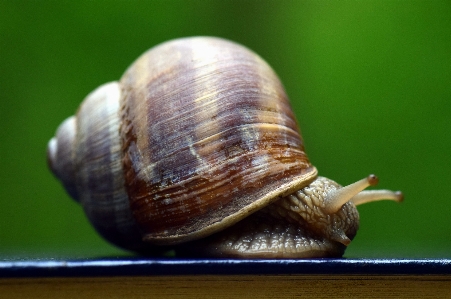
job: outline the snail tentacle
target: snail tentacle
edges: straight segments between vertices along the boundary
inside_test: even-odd
[[[324,205],[325,203],[324,209],[326,213],[330,214],[335,212],[339,210],[345,203],[349,201],[360,192],[367,188],[367,187],[376,185],[378,182],[378,178],[374,175],[369,175],[369,176],[356,182],[339,189],[333,190],[328,193],[324,200]]]
[[[396,191],[396,192],[389,190],[370,190],[366,191],[362,191],[350,199],[356,206],[359,205],[366,203],[371,202],[382,200],[392,200],[398,202],[402,202],[404,198],[404,197],[401,191]]]

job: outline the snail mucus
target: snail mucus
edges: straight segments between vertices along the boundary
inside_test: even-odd
[[[384,199],[402,201],[402,192],[363,189],[378,182],[374,174],[345,187],[319,175],[304,151],[304,144],[286,93],[276,74],[264,60],[248,49],[231,41],[210,37],[192,37],[172,40],[156,46],[146,52],[129,67],[118,82],[104,84],[89,94],[81,104],[76,114],[64,121],[48,144],[47,157],[50,169],[61,181],[70,196],[80,203],[93,226],[108,241],[122,248],[144,254],[158,254],[169,249],[202,256],[260,258],[340,257],[358,230],[359,216],[355,205]]]

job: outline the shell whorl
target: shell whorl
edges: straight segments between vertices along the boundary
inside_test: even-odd
[[[76,173],[73,150],[76,137],[76,116],[71,116],[62,122],[58,128],[55,136],[48,142],[47,149],[47,161],[50,168],[55,175],[60,179],[70,196],[77,201],[79,200],[79,194],[76,183]]]
[[[123,248],[140,251],[146,246],[142,241],[141,235],[129,207],[128,196],[125,191],[123,171],[121,161],[121,142],[119,136],[119,119],[118,114],[120,91],[117,81],[99,87],[87,96],[79,108],[75,117],[71,117],[62,124],[57,132],[57,136],[50,141],[48,147],[48,160],[54,173],[62,182],[71,195],[82,205],[87,216],[98,232],[109,241]]]
[[[229,226],[273,201],[310,183],[316,177],[317,171],[308,161],[294,116],[282,85],[273,71],[260,57],[242,46],[216,38],[186,38],[164,43],[143,54],[126,72],[120,82],[122,92],[120,113],[122,118],[121,129],[125,183],[132,211],[147,240],[154,243],[169,244],[199,238]]]

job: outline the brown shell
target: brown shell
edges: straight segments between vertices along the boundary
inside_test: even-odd
[[[146,241],[154,243],[169,244],[199,238],[229,226],[271,202],[308,184],[316,177],[317,171],[310,163],[305,153],[300,133],[283,86],[271,68],[258,56],[242,46],[217,38],[196,37],[169,41],[151,49],[135,61],[120,80],[121,91],[120,114],[122,121],[120,128],[123,155],[122,159],[126,190],[129,196],[131,209]]]

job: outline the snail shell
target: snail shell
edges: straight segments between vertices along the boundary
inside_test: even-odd
[[[340,256],[358,228],[358,213],[351,198],[358,193],[364,195],[360,202],[368,201],[369,194],[359,192],[376,181],[374,177],[366,178],[344,196],[338,191],[345,189],[331,180],[319,177],[305,154],[303,141],[283,86],[270,66],[257,55],[243,46],[222,39],[207,37],[195,37],[169,41],[147,51],[132,64],[119,81],[106,84],[93,91],[82,103],[76,114],[62,123],[48,145],[48,159],[50,167],[72,197],[81,203],[89,219],[100,234],[114,244],[126,249],[147,253],[159,250],[156,245],[168,246],[184,243],[187,251],[204,253],[210,255],[268,257]],[[374,198],[401,199],[400,194],[382,189]],[[279,240],[279,244],[270,244],[275,239]]]

